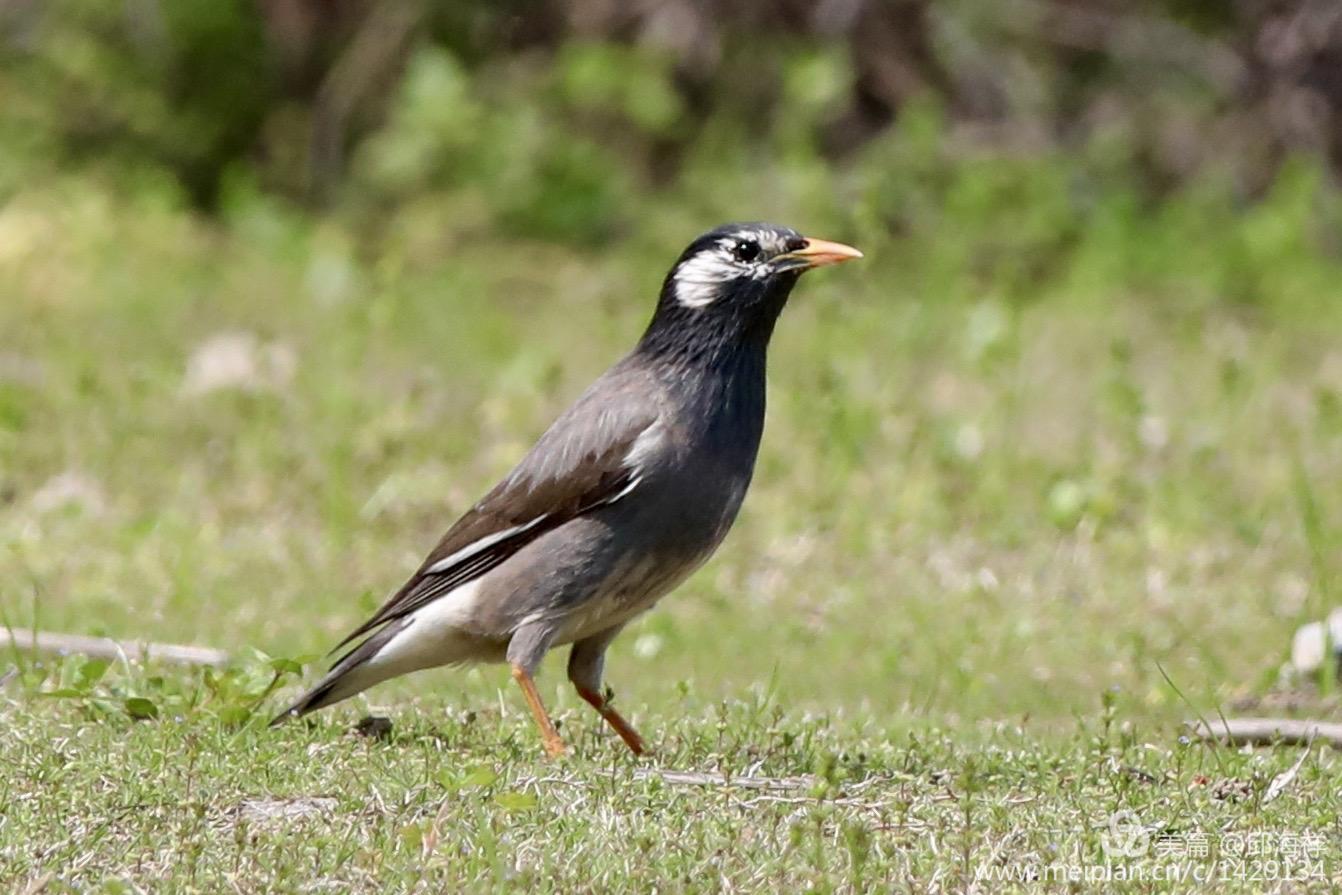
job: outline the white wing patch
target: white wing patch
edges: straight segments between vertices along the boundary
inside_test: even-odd
[[[627,485],[617,493],[606,499],[600,502],[603,505],[609,505],[623,498],[633,491],[640,483],[642,479],[642,475],[637,475],[631,479]]]
[[[644,478],[644,467],[649,458],[662,444],[665,438],[665,428],[659,420],[640,433],[631,446],[624,459],[624,465],[633,473],[628,484],[615,494],[603,501],[606,506],[623,498],[634,491]]]
[[[608,505],[621,499],[634,491],[644,478],[645,465],[655,451],[665,442],[666,432],[664,425],[659,419],[638,435],[624,458],[624,464],[632,473],[629,483],[617,493],[602,502]]]
[[[665,436],[664,428],[659,421],[645,429],[634,441],[624,459],[624,465],[633,472],[630,482],[618,492],[602,501],[600,505],[608,505],[622,499],[633,491],[643,478],[642,466],[653,451],[659,447]],[[430,575],[442,573],[511,537],[525,532],[542,523],[549,516],[541,515],[525,523],[508,528],[483,537],[465,546],[423,570],[423,574]]]
[[[526,523],[503,530],[479,539],[469,544],[424,570],[423,574],[438,574],[448,570],[460,562],[475,555],[512,536],[526,531],[541,523],[548,516],[542,515]]]
[[[642,467],[656,450],[660,448],[666,437],[665,423],[659,418],[636,437],[625,457],[624,464],[634,470],[636,477],[642,477]]]

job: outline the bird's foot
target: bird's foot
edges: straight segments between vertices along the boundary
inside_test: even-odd
[[[582,687],[577,687],[578,694],[586,701],[593,706],[614,731],[618,734],[630,751],[639,756],[647,754],[648,750],[642,738],[627,720],[598,692]]]
[[[543,745],[548,758],[555,759],[562,757],[567,751],[567,747],[561,738],[557,736],[551,737],[543,736]]]

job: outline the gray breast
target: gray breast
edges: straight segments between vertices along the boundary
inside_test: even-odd
[[[643,369],[640,374],[648,401],[658,408],[658,421],[636,440],[628,459],[636,472],[634,485],[625,496],[542,535],[485,579],[479,620],[485,636],[507,636],[526,623],[545,622],[555,633],[553,645],[579,639],[623,623],[651,606],[707,560],[722,541],[737,516],[751,478],[762,429],[764,384],[760,357],[758,370],[712,373]]]
[[[741,505],[750,478],[721,470],[700,468],[695,474],[650,475],[640,499],[612,505],[564,533],[566,543],[584,542],[586,558],[574,572],[573,584],[552,591],[552,607],[564,616],[556,642],[574,641],[622,623],[648,608],[687,578],[713,554],[731,527]]]
[[[578,640],[623,623],[648,608],[702,565],[720,544],[736,518],[750,480],[750,467],[716,452],[706,457],[672,427],[662,434],[663,442],[647,446],[641,478],[627,497],[567,523],[530,543],[485,579],[478,622],[482,636],[505,637],[524,624],[546,620],[555,632],[554,645]]]

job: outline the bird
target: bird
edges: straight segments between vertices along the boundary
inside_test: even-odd
[[[636,756],[647,751],[643,739],[602,690],[606,648],[629,622],[675,588],[715,552],[737,516],[752,476],[765,422],[767,349],[776,324],[802,272],[863,257],[857,249],[768,223],[734,223],[715,228],[689,243],[663,281],[652,319],[634,349],[608,369],[546,430],[514,469],[454,524],[404,585],[331,651],[349,647],[322,679],[271,722],[272,726],[347,699],[385,680],[432,667],[482,662],[506,662],[525,699],[548,757],[557,757],[567,750],[534,684],[539,664],[550,649],[571,644],[566,672],[580,697],[593,707]]]

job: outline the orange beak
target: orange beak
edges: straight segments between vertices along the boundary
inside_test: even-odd
[[[803,248],[775,257],[775,262],[782,262],[790,269],[807,269],[840,263],[846,261],[862,258],[864,254],[857,249],[844,244],[824,240],[807,238]]]

